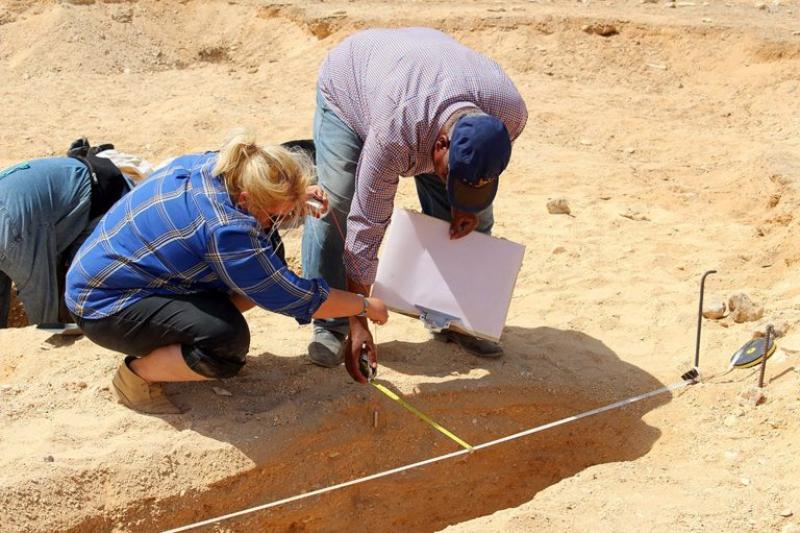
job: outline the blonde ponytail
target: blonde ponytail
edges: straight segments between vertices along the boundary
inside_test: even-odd
[[[213,170],[214,174],[222,177],[229,192],[235,201],[241,192],[247,191],[251,202],[266,210],[291,202],[297,205],[295,212],[300,213],[304,212],[305,191],[310,184],[314,172],[313,163],[307,155],[300,151],[292,151],[281,146],[260,146],[256,144],[254,134],[241,128],[231,132],[220,150],[216,165]]]

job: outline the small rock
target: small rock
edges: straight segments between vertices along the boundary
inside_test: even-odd
[[[547,207],[549,214],[571,214],[571,210],[568,202],[566,198],[557,198],[547,201]]]
[[[628,208],[625,212],[621,213],[620,212],[620,216],[635,221],[650,221],[649,217],[637,211]]]
[[[771,321],[767,320],[758,324],[753,332],[753,338],[766,337],[766,332],[767,328],[771,323],[773,326],[773,339],[784,337],[791,327],[788,321],[784,320],[779,320]]]
[[[579,142],[581,145],[586,146],[590,146],[594,143],[591,140],[587,139],[580,139]]]
[[[733,451],[726,451],[724,455],[727,460],[732,462],[738,460],[739,455],[737,452]]]
[[[741,484],[745,486],[749,486],[751,484],[751,480],[748,478],[744,477],[740,479]]]
[[[582,29],[585,33],[598,35],[604,37],[609,37],[615,35],[619,33],[615,26],[608,24],[604,24],[595,23],[595,24],[586,25]]]
[[[52,455],[48,455],[43,458],[44,463],[45,462],[51,463],[54,462],[54,458]]]
[[[757,320],[762,318],[764,311],[763,306],[759,306],[753,303],[747,294],[743,293],[737,293],[730,296],[728,300],[728,307],[731,312],[731,316],[735,323],[740,323]]]
[[[789,360],[788,354],[780,348],[776,348],[776,350],[770,360],[776,363],[783,363]]]
[[[727,416],[724,420],[724,425],[728,427],[732,427],[737,424],[738,420],[736,416],[732,414]]]
[[[331,459],[334,459],[340,456],[341,454],[340,452],[336,451],[331,451],[333,452],[329,452],[327,456]]]
[[[783,338],[780,343],[780,347],[785,351],[791,353],[800,353],[800,333],[794,333]]]
[[[217,395],[224,396],[232,396],[232,393],[225,389],[219,387],[213,386],[212,389]]]
[[[756,407],[765,401],[766,397],[762,389],[754,385],[748,387],[739,393],[738,397],[739,399],[739,403],[750,407]]]
[[[123,9],[117,12],[111,14],[111,18],[115,21],[121,23],[130,23],[133,19],[133,11],[130,9]]]
[[[762,10],[766,10],[767,8],[767,7],[766,3],[762,2],[756,2],[754,6],[757,9]]]
[[[557,255],[562,254],[566,252],[566,248],[562,246],[557,246],[559,247],[554,248],[552,252],[553,255]]]
[[[793,516],[793,512],[792,510],[787,508],[787,509],[782,510],[779,514],[783,517],[789,517]]]
[[[702,313],[705,318],[712,319],[719,319],[724,318],[727,307],[725,302],[720,298],[714,298],[705,303],[704,304]]]
[[[630,154],[628,155],[635,153],[636,150],[633,148],[629,147],[624,149],[625,153]]]
[[[703,17],[702,22],[706,24],[710,24],[714,21],[712,19],[708,18],[704,18]]]

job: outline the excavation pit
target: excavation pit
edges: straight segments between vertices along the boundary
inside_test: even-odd
[[[226,521],[199,530],[218,531],[431,531],[530,501],[537,492],[594,464],[637,459],[648,451],[661,432],[641,421],[641,415],[670,398],[667,393],[621,409],[610,411],[463,456]],[[256,468],[218,482],[204,489],[170,497],[133,502],[115,516],[94,516],[70,530],[76,532],[107,530],[120,523],[139,531],[156,531],[189,524],[458,450],[457,445],[376,392],[370,399],[344,402],[337,414],[315,428],[308,427],[296,438],[287,442],[284,452],[264,458]],[[622,398],[597,397],[575,390],[556,391],[518,386],[511,388],[487,388],[471,391],[422,394],[409,398],[415,405],[473,445],[598,407]],[[374,427],[374,410],[379,411],[378,428]]]

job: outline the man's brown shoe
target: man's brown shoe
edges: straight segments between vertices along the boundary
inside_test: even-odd
[[[161,386],[157,384],[150,384],[136,374],[128,367],[127,362],[123,362],[118,369],[112,381],[112,391],[116,399],[122,404],[136,411],[149,414],[179,414],[184,412],[170,401],[163,393]]]

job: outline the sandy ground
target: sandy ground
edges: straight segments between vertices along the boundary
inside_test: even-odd
[[[786,332],[767,370],[766,402],[755,407],[739,396],[757,377],[745,369],[683,390],[455,460],[213,526],[216,531],[615,531],[800,531],[800,287],[800,221],[800,3],[795,1],[642,3],[634,1],[323,2],[26,2],[5,0],[0,7],[1,165],[36,156],[60,154],[80,134],[156,160],[179,153],[215,147],[232,126],[253,127],[265,143],[309,136],[317,66],[329,48],[356,28],[432,24],[501,62],[518,85],[530,108],[528,127],[517,143],[496,204],[497,234],[528,246],[503,339],[507,357],[497,363],[477,360],[432,340],[417,321],[397,315],[379,331],[381,378],[466,440],[479,443],[672,383],[691,366],[699,280],[705,269],[719,269],[706,286],[709,301],[744,290],[765,312],[758,322],[704,321],[702,366],[707,376],[721,373],[732,353],[768,320]],[[167,389],[177,403],[191,410],[185,415],[154,417],[135,414],[112,402],[107,385],[120,357],[83,339],[51,338],[33,328],[0,330],[0,531],[157,531],[256,505],[454,450],[455,446],[368,388],[352,383],[343,369],[325,370],[308,364],[304,352],[310,331],[281,316],[251,311],[252,357],[241,376],[218,384],[232,396],[217,395],[210,384],[180,384]],[[546,201],[566,197],[573,216],[547,214]],[[403,181],[398,206],[415,207],[412,182]],[[287,238],[296,263],[298,232]]]

